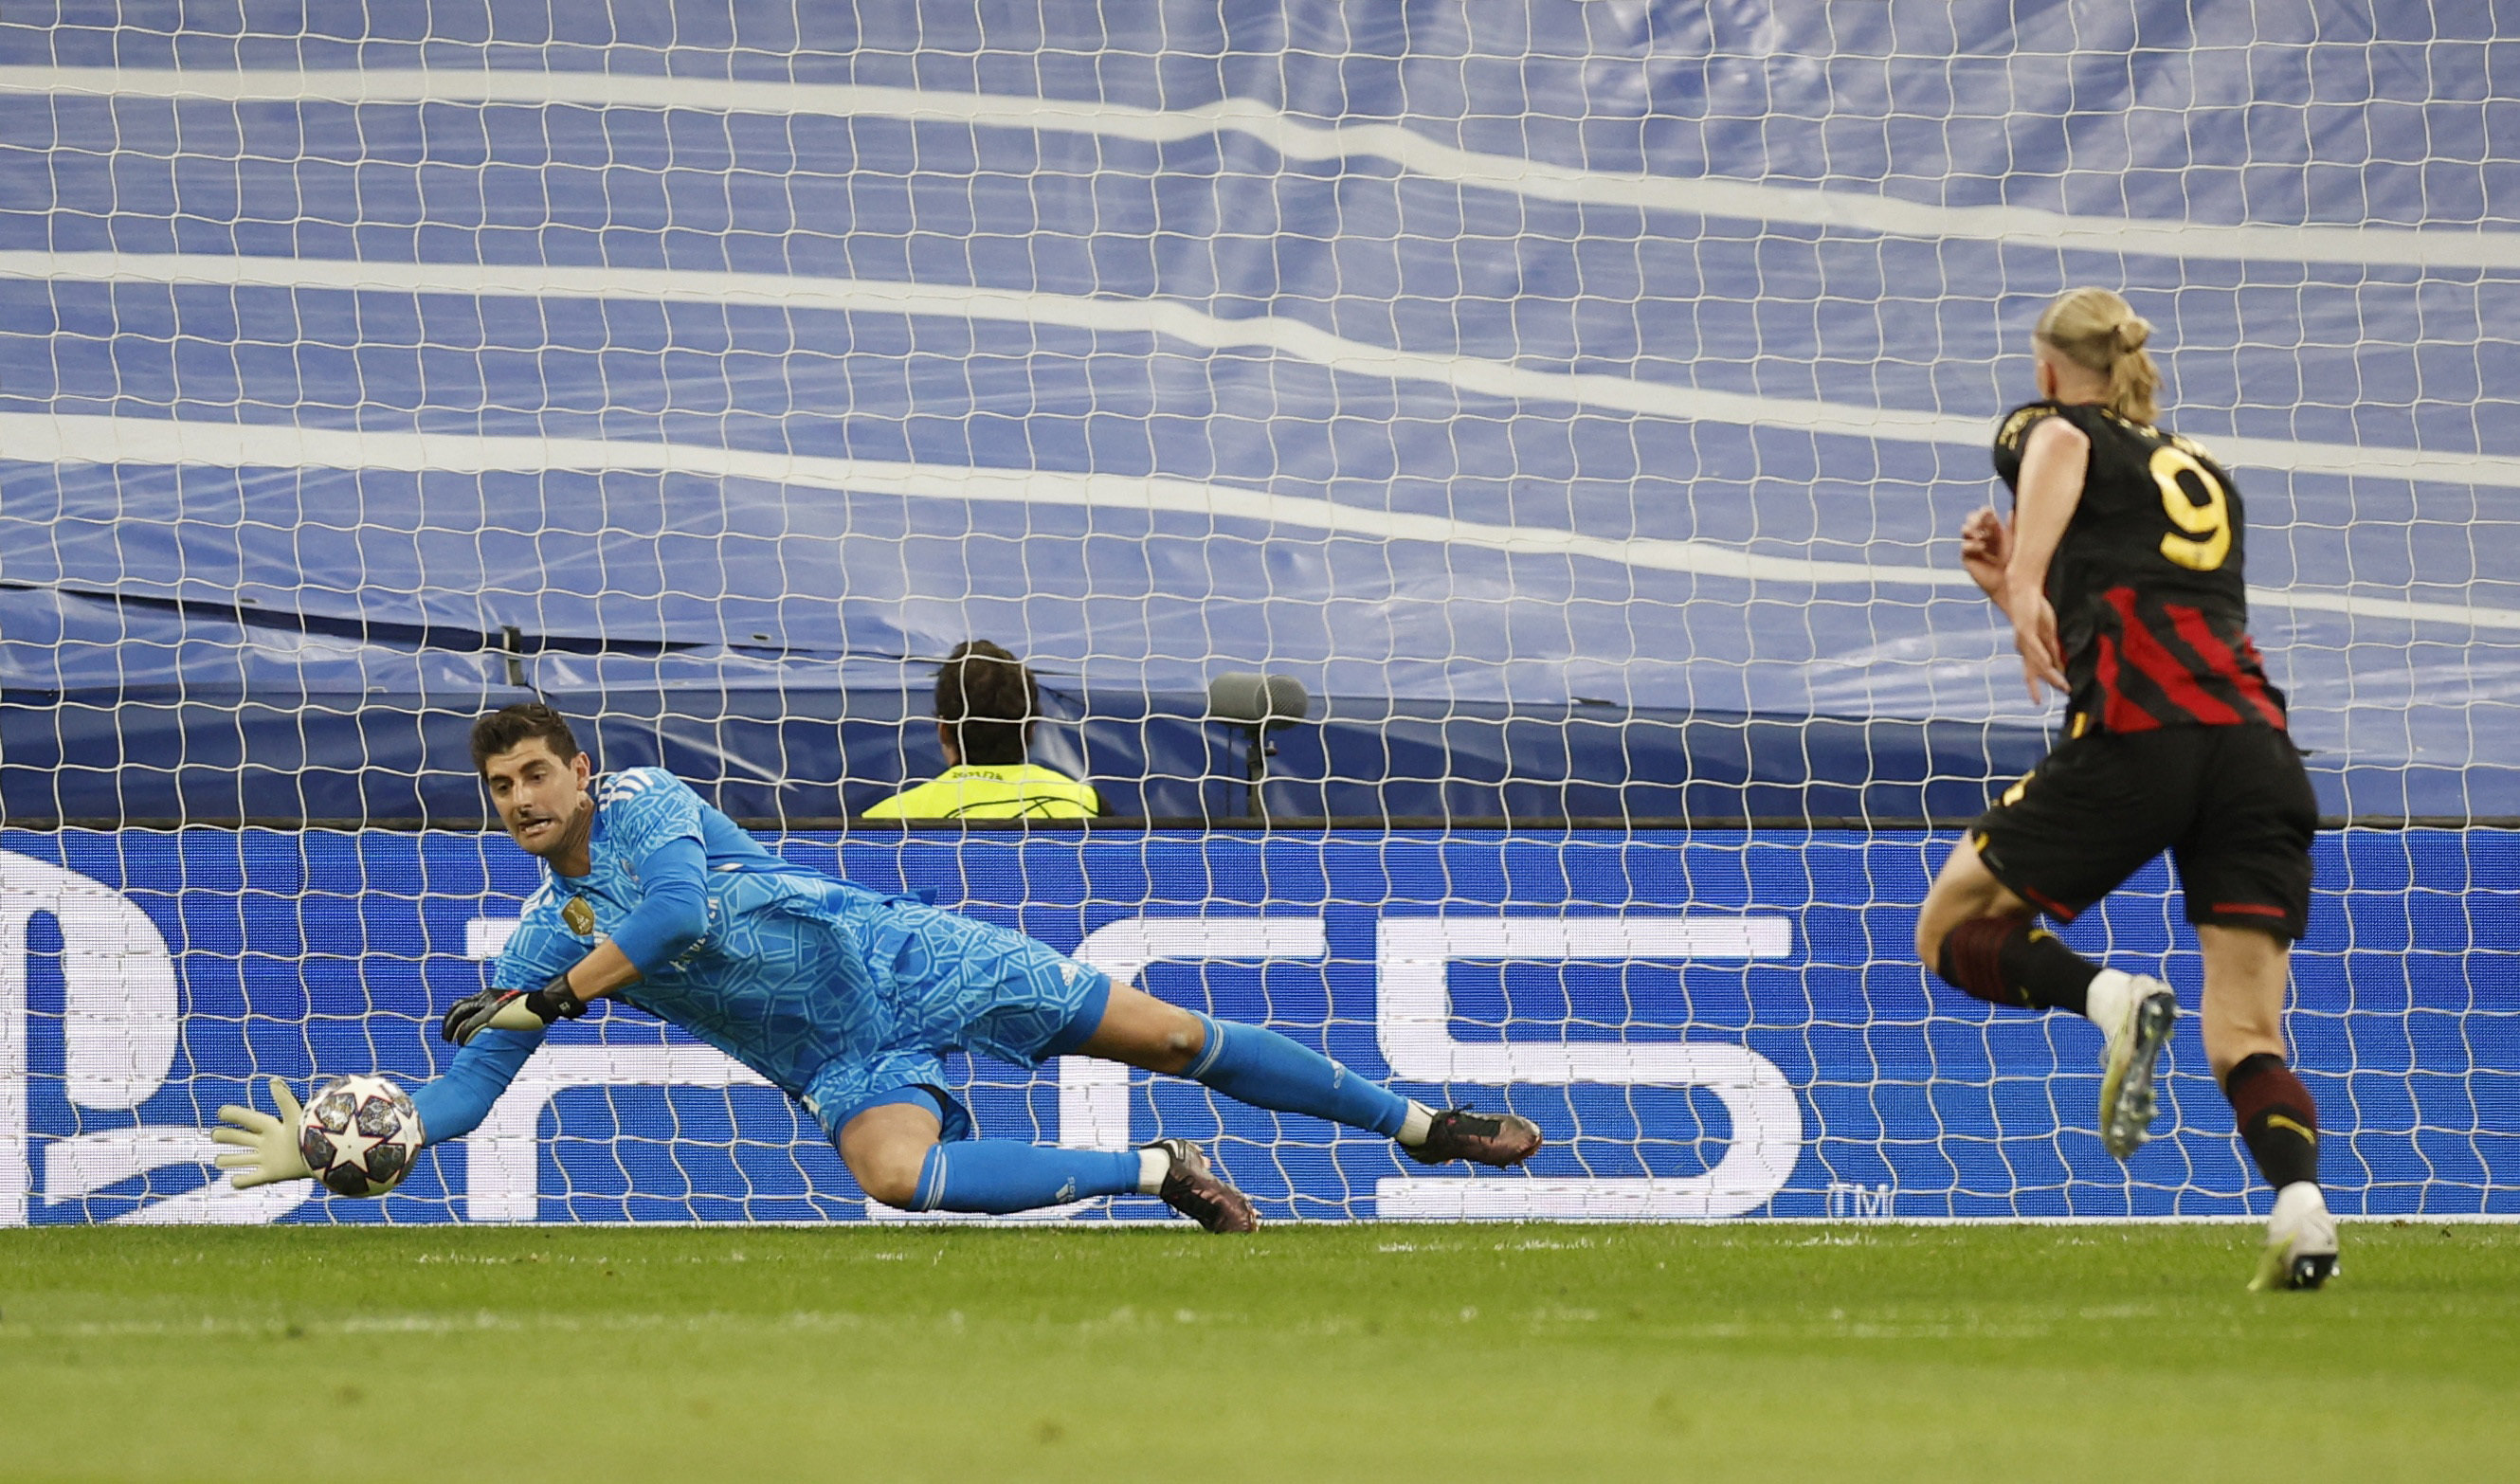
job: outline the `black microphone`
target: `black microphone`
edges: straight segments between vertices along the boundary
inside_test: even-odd
[[[1310,696],[1303,684],[1291,675],[1227,671],[1212,678],[1208,690],[1209,718],[1214,721],[1272,730],[1305,721],[1309,715]]]

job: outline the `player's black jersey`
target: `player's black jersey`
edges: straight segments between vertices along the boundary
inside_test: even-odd
[[[1993,448],[1996,471],[2016,491],[2024,447],[2032,430],[2047,418],[2064,418],[2090,437],[2090,459],[2079,503],[2049,568],[2045,589],[2055,611],[2071,688],[2069,731],[2133,733],[2170,725],[2258,725],[2285,728],[2284,697],[2268,681],[2247,628],[2241,497],[2227,472],[2197,442],[2129,421],[2097,405],[2041,401],[2015,408],[2002,424]]]

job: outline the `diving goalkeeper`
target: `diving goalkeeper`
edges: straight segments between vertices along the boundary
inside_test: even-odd
[[[1541,1146],[1539,1128],[1519,1115],[1429,1110],[1274,1032],[1170,1006],[1017,932],[845,882],[779,858],[668,773],[648,767],[597,779],[563,717],[540,703],[512,705],[477,721],[471,752],[508,833],[546,870],[485,988],[447,1011],[440,1034],[461,1047],[447,1072],[413,1092],[428,1144],[461,1137],[475,1128],[557,1020],[581,1016],[590,1001],[609,996],[662,1017],[744,1063],[811,1109],[869,1196],[905,1210],[1011,1213],[1102,1194],[1150,1193],[1212,1232],[1250,1232],[1257,1224],[1249,1199],[1216,1176],[1196,1145],[1175,1138],[1116,1152],[974,1139],[970,1117],[946,1089],[941,1056],[966,1049],[1030,1064],[1073,1053],[1190,1078],[1256,1107],[1308,1114],[1394,1138],[1416,1161],[1518,1165]],[[227,1106],[215,1138],[240,1147],[219,1158],[241,1188],[306,1176],[293,1119]],[[285,1085],[273,1078],[273,1098],[293,1113]]]

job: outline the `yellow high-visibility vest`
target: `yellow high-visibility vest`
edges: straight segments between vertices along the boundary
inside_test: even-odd
[[[1094,817],[1102,811],[1097,790],[1050,769],[1026,763],[1014,765],[962,765],[867,809],[864,817],[878,819],[1076,819]]]

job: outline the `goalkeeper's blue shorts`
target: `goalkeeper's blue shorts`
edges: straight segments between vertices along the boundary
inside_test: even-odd
[[[834,1142],[849,1119],[871,1107],[898,1102],[931,1102],[940,1113],[947,1141],[971,1137],[969,1114],[947,1093],[943,1056],[958,1052],[995,1057],[1028,1066],[1070,1052],[1092,1036],[1104,1015],[1112,983],[1108,975],[1017,932],[938,909],[903,904],[894,908],[916,923],[887,971],[894,986],[894,1032],[889,1046],[836,1059],[816,1072],[803,1100]]]

